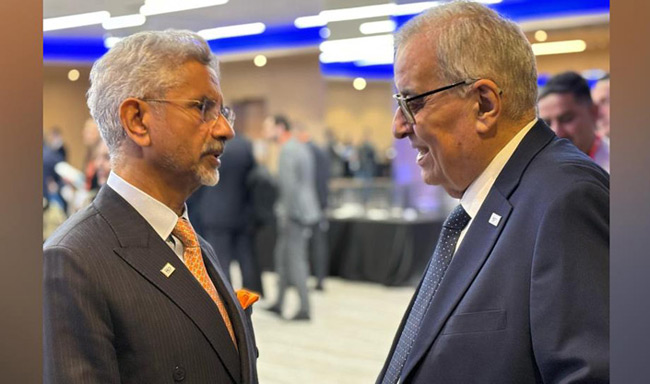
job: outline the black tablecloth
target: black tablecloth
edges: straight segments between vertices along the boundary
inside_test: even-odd
[[[417,285],[432,254],[442,225],[442,221],[422,220],[412,222],[406,221],[378,221],[359,219],[331,219],[330,224],[329,238],[330,250],[330,275],[339,276],[347,279],[369,281],[391,286],[404,285]]]
[[[397,220],[383,221],[363,219],[330,219],[329,240],[330,262],[330,275],[347,279],[374,282],[389,286],[417,285],[432,254],[442,225],[442,221],[428,220],[407,221]],[[273,271],[273,250],[276,232],[274,227],[269,227],[257,235],[255,248],[259,262],[263,270]]]

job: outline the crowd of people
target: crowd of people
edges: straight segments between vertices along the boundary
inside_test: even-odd
[[[257,383],[257,350],[251,317],[251,303],[264,293],[256,238],[273,226],[278,231],[273,251],[278,293],[268,311],[296,322],[313,318],[307,281],[312,269],[317,278],[316,289],[323,289],[328,267],[327,233],[328,179],[349,172],[365,180],[377,176],[376,151],[365,139],[353,152],[333,142],[323,150],[312,142],[309,133],[282,115],[271,116],[264,122],[264,138],[280,146],[276,175],[255,160],[253,144],[243,135],[235,136],[233,110],[225,106],[218,63],[204,39],[190,31],[169,30],[136,33],[120,41],[92,66],[87,102],[92,117],[83,128],[86,157],[81,171],[66,163],[67,152],[59,130],[54,129],[43,149],[44,220],[58,206],[64,223],[49,223],[44,246],[44,382],[161,382],[191,378],[192,382]],[[598,82],[592,91],[581,75],[570,71],[553,76],[538,92],[536,64],[530,44],[519,27],[481,4],[455,1],[426,11],[405,24],[395,35],[395,112],[392,131],[395,140],[408,140],[415,150],[424,183],[439,186],[460,202],[443,224],[435,250],[401,322],[376,383],[477,383],[606,382],[609,374],[609,94],[609,77]],[[285,317],[284,293],[293,285],[301,298],[298,312]],[[241,267],[243,290],[233,289],[229,266],[235,260]]]

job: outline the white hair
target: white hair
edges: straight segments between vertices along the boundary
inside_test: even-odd
[[[529,42],[518,25],[483,5],[474,2],[458,1],[435,7],[412,19],[398,31],[395,40],[395,53],[415,35],[424,34],[430,37],[437,56],[437,62],[439,73],[433,74],[449,84],[467,79],[489,79],[495,82],[503,92],[504,114],[514,120],[522,119],[535,111],[537,95],[537,74],[535,58]]]
[[[122,144],[127,136],[121,124],[119,108],[122,102],[129,97],[140,98],[150,98],[163,97],[168,90],[178,85],[179,77],[175,72],[188,61],[195,60],[208,67],[216,82],[219,78],[219,66],[218,61],[203,38],[191,31],[170,29],[163,31],[147,31],[134,34],[120,41],[101,58],[94,63],[90,73],[90,87],[87,93],[87,103],[92,117],[97,123],[100,132],[110,151],[113,162],[119,157]]]

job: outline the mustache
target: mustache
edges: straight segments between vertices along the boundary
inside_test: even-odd
[[[203,149],[202,151],[202,155],[214,154],[218,154],[218,155],[222,154],[225,149],[226,143],[225,145],[225,140],[218,140],[218,141],[211,143],[206,144]]]

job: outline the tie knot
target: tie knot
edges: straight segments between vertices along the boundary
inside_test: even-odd
[[[176,225],[172,232],[177,238],[179,238],[183,245],[188,248],[194,247],[198,247],[198,240],[194,231],[189,222],[183,218],[178,218]]]
[[[471,218],[467,212],[463,209],[462,205],[459,204],[450,214],[444,222],[443,226],[447,228],[459,230],[463,230],[464,228],[469,222]]]

